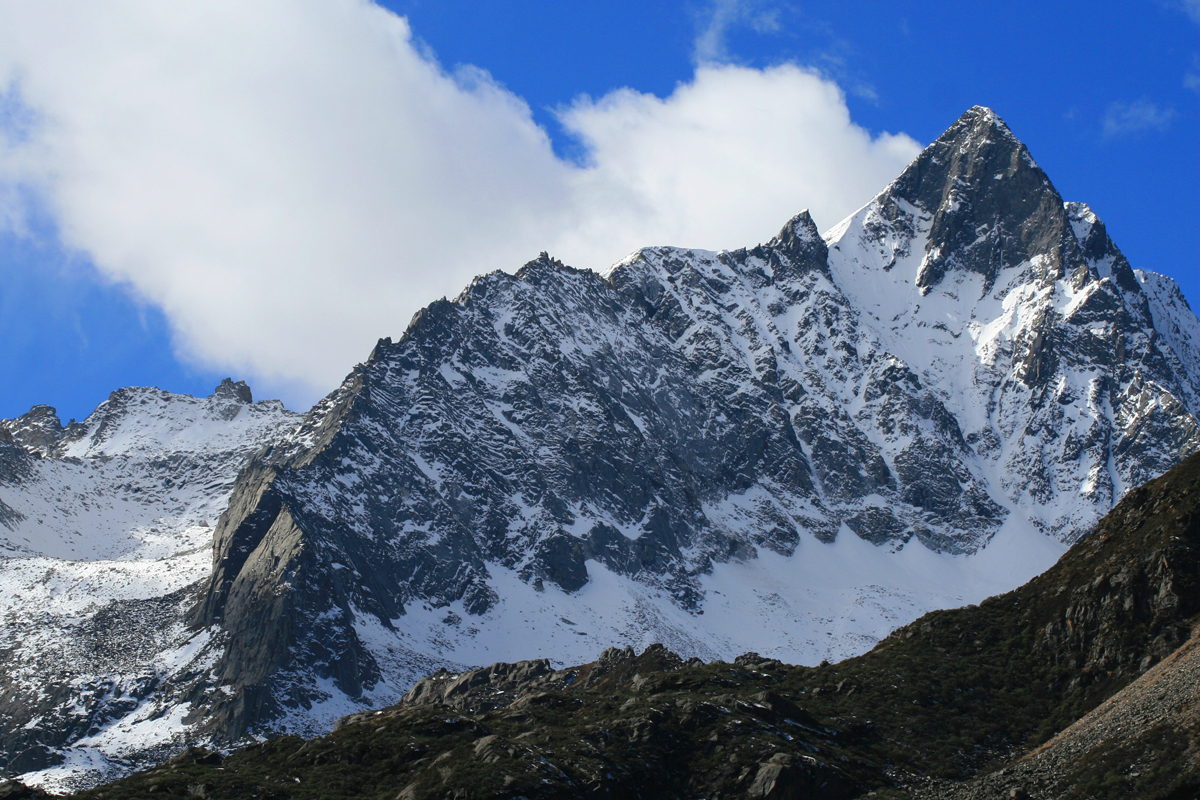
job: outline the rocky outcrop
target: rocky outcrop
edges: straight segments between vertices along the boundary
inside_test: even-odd
[[[402,699],[404,705],[445,705],[466,713],[477,714],[511,706],[530,693],[570,689],[572,691],[614,689],[626,683],[639,689],[653,674],[673,671],[701,664],[699,659],[684,660],[660,644],[648,646],[639,656],[631,647],[605,649],[594,663],[567,669],[554,669],[546,659],[519,662],[514,664],[497,663],[487,667],[454,674],[443,669],[417,682]],[[337,727],[370,718],[373,712],[364,712],[341,719]]]
[[[54,408],[46,405],[36,405],[28,412],[17,419],[0,421],[0,427],[7,439],[18,444],[28,452],[45,455],[53,454],[59,450],[60,443],[77,439],[85,428],[72,419],[67,425],[63,426]]]

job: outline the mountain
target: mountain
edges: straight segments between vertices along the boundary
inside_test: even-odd
[[[723,565],[760,559],[786,572],[849,535],[887,550],[913,547],[963,555],[980,550],[1005,528],[1075,541],[1128,489],[1162,472],[1199,446],[1194,342],[1197,321],[1146,290],[1089,210],[1063,202],[1023,146],[990,110],[968,112],[877,198],[823,239],[806,213],[795,217],[773,241],[750,250],[716,253],[670,248],[643,249],[603,274],[570,269],[544,255],[515,273],[479,277],[456,301],[434,303],[417,316],[400,342],[385,341],[294,433],[251,463],[215,533],[215,567],[194,620],[231,637],[215,671],[232,691],[213,695],[207,715],[225,736],[319,698],[318,680],[353,698],[382,685],[403,686],[389,661],[439,651],[460,664],[481,663],[481,652],[512,653],[522,630],[554,624],[564,642],[528,642],[563,662],[598,649],[594,634],[614,605],[649,618],[634,627],[686,655],[727,656],[758,642],[719,635],[758,616],[803,608],[807,586],[791,586],[750,609],[721,604]],[[813,661],[826,655],[784,638],[764,654]],[[1170,334],[1157,333],[1155,315],[1176,320]],[[613,623],[603,643],[633,638]]]
[[[210,570],[212,528],[227,503],[240,469],[255,451],[300,420],[276,401],[254,403],[247,385],[226,380],[206,399],[141,388],[117,390],[84,421],[62,425],[53,408],[39,405],[18,419],[0,421],[0,703],[0,766],[11,775],[41,769],[63,760],[54,750],[79,741],[103,750],[110,739],[153,745],[168,741],[184,710],[181,699],[162,689],[164,682],[197,679],[196,651],[209,634],[188,631],[184,618],[192,602],[191,590]]]
[[[1195,702],[1197,643],[1193,630],[1200,601],[1200,454],[1131,494],[1053,567],[1019,589],[966,608],[933,612],[896,631],[867,654],[832,665],[798,668],[748,652],[731,663],[686,661],[658,645],[640,654],[612,648],[587,665],[556,669],[543,660],[497,665],[461,674],[437,673],[418,683],[397,706],[352,715],[327,736],[307,741],[290,735],[249,747],[226,758],[199,750],[83,797],[122,800],[167,793],[223,798],[257,795],[275,798],[457,798],[461,800],[686,797],[840,800],[859,796],[948,800],[975,798],[1184,798],[1200,790]]]
[[[211,496],[224,509],[212,534],[211,570],[197,569],[159,596],[172,615],[143,614],[138,635],[154,639],[139,663],[165,659],[136,708],[169,721],[152,730],[135,711],[105,718],[86,734],[50,735],[32,712],[19,719],[29,749],[53,767],[30,780],[67,786],[71,770],[122,769],[120,760],[189,740],[226,743],[275,732],[323,733],[341,715],[395,702],[424,674],[537,656],[562,663],[590,663],[605,647],[662,643],[685,658],[728,659],[739,653],[811,664],[861,653],[928,610],[969,604],[1016,586],[1048,567],[1128,492],[1200,448],[1200,324],[1170,279],[1132,269],[1088,207],[1063,201],[1025,147],[992,111],[972,108],[864,208],[822,237],[806,212],[756,248],[717,253],[666,247],[643,249],[602,273],[572,269],[544,254],[515,273],[482,275],[456,299],[428,305],[397,342],[385,338],[339,388],[298,421],[289,417],[246,446],[236,482]],[[38,422],[24,417],[12,429],[15,477],[26,463],[60,463],[55,451],[33,458]],[[58,696],[33,708],[72,714]],[[3,508],[29,517],[16,490]]]

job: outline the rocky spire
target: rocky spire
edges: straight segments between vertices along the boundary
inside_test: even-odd
[[[227,377],[214,389],[214,396],[238,400],[244,403],[249,404],[253,402],[251,389],[245,381],[240,381],[234,382],[231,378]]]
[[[787,264],[782,267],[786,273],[798,274],[814,269],[828,275],[828,248],[807,209],[805,209],[788,221],[773,240],[767,245],[787,257]]]
[[[963,270],[980,273],[990,288],[1000,270],[1041,254],[1049,259],[1041,262],[1048,275],[1060,276],[1067,258],[1065,250],[1074,246],[1068,235],[1063,200],[1021,142],[993,110],[977,105],[965,113],[943,135],[928,147],[885,192],[891,201],[903,200],[933,216],[924,262],[916,280],[925,290],[940,283],[948,271]]]

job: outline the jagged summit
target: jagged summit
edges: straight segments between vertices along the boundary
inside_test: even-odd
[[[1141,288],[1139,282],[1127,260],[1108,235],[1106,226],[1086,203],[1068,202],[1065,206],[1067,216],[1084,259],[1094,264],[1100,278],[1112,278],[1124,292],[1137,294]]]
[[[227,377],[214,389],[213,396],[234,399],[247,404],[253,403],[253,399],[251,389],[245,381],[238,381],[235,383],[232,379]]]
[[[1007,139],[1016,144],[1021,145],[1009,127],[995,111],[987,106],[975,105],[966,111],[939,137],[939,141],[960,141],[966,138],[990,138],[994,136]]]
[[[929,216],[925,256],[916,284],[925,290],[940,283],[948,272],[959,270],[983,275],[986,292],[1001,270],[1040,257],[1045,274],[1060,275],[1067,257],[1063,249],[1074,245],[1065,238],[1066,225],[1062,199],[1027,150],[993,111],[977,106],[965,113],[944,135],[928,147],[878,199],[886,218],[913,226],[916,216]]]
[[[774,251],[786,256],[790,267],[806,264],[827,272],[828,248],[807,209],[795,216],[784,225],[777,236],[761,248],[761,252],[768,253]]]
[[[803,209],[784,224],[779,233],[772,241],[777,242],[782,242],[789,239],[806,242],[820,240],[820,233],[807,208]]]
[[[56,410],[53,406],[39,404],[32,407],[30,411],[12,420],[0,420],[0,429],[12,441],[31,453],[44,454],[57,448],[64,438],[77,438],[81,431],[80,427],[73,418],[65,427],[61,421]]]

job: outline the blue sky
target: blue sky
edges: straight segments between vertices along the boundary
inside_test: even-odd
[[[47,1],[45,14],[15,0],[1,0],[0,10],[0,222],[0,418],[49,402],[66,417],[83,417],[114,388],[139,384],[204,395],[228,373],[299,409],[332,387],[380,336],[401,334],[412,311],[490,268],[511,269],[547,247],[581,266],[600,268],[638,244],[750,246],[806,205],[825,229],[887,182],[903,162],[973,104],[992,106],[1025,142],[1066,199],[1089,202],[1134,265],[1174,276],[1193,303],[1200,301],[1199,186],[1200,6],[1195,0],[1104,3],[661,2],[551,3],[390,0],[378,8],[351,0],[264,3],[256,14],[222,2],[147,15],[135,0],[96,12],[89,4]],[[746,160],[758,152],[793,177],[791,189]],[[755,110],[773,101],[805,113],[779,123]],[[712,223],[736,208],[745,216],[708,238]],[[840,183],[821,171],[824,166],[857,172]],[[685,195],[661,187],[699,180]],[[727,114],[746,124],[705,124]]]

